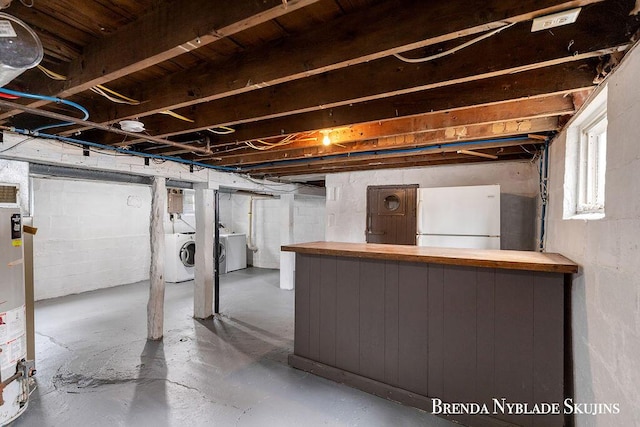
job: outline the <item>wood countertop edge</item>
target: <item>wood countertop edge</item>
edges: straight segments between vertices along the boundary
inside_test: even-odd
[[[347,250],[349,249],[309,247],[299,244],[297,245],[285,245],[281,247],[281,251],[286,251],[305,254],[318,255],[339,256],[344,257],[398,261],[428,263],[489,268],[493,268],[557,273],[578,273],[578,266],[560,254],[550,253],[544,253],[549,258],[556,258],[555,263],[517,261],[458,257],[447,255],[442,256],[401,253],[385,253],[377,251]]]

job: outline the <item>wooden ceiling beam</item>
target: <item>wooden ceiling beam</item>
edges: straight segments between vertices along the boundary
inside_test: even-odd
[[[469,156],[459,155],[444,156],[439,159],[435,158],[431,159],[413,162],[409,161],[398,164],[392,163],[374,162],[364,165],[339,164],[303,167],[297,169],[283,170],[276,169],[250,172],[252,176],[267,178],[292,177],[299,175],[322,175],[330,173],[336,173],[368,170],[391,169],[399,169],[432,166],[437,166],[459,164],[468,164],[483,163],[495,161],[509,161],[529,159],[532,157],[524,154],[514,154],[506,156],[502,156],[499,160],[492,160]]]
[[[296,10],[319,0],[269,0],[253,1],[191,0],[184,2],[164,2],[134,22],[109,35],[86,46],[82,54],[71,62],[66,72],[67,80],[63,82],[48,80],[36,70],[32,71],[26,88],[27,92],[49,95],[64,98],[81,92],[167,60],[220,39],[234,34]],[[0,121],[21,112],[13,110],[0,114]],[[33,108],[45,105],[46,101],[38,101],[27,104]]]
[[[517,135],[555,131],[559,129],[557,117],[543,117],[543,118],[498,122],[490,124],[469,125],[449,127],[442,129],[425,131],[420,133],[368,140],[342,144],[335,142],[331,145],[325,146],[320,142],[316,142],[315,146],[292,149],[283,148],[249,154],[239,155],[234,154],[223,156],[221,160],[210,163],[222,166],[242,166],[251,164],[275,162],[286,160],[307,159],[371,151],[431,146],[459,141],[466,141],[494,139]]]
[[[594,3],[588,0],[576,1],[529,0],[508,2],[497,0],[470,3],[466,0],[451,0],[437,3],[420,1],[402,2],[388,1],[366,9],[356,15],[347,15],[309,32],[258,49],[221,63],[207,64],[169,76],[159,81],[140,86],[132,95],[146,101],[139,106],[117,105],[102,102],[96,105],[93,121],[113,123],[124,118],[142,117],[168,109],[177,109],[258,90],[263,94],[261,99],[267,102],[271,91],[261,89],[348,67],[344,77],[335,77],[336,82],[348,81],[362,91],[347,95],[352,99],[368,99],[370,90],[363,93],[361,86],[369,81],[380,82],[389,77],[394,77],[383,91],[374,92],[380,97],[393,92],[409,89],[397,81],[411,82],[413,73],[397,59],[388,59],[389,67],[384,79],[376,77],[376,68],[366,66],[350,71],[356,64],[363,64],[401,52],[452,40],[502,26],[506,22],[521,22],[551,12]],[[335,99],[321,100],[316,97],[308,101],[314,109],[337,104]],[[421,77],[423,89],[447,76],[439,72],[432,80]],[[239,99],[234,107],[258,104],[251,100],[252,94]],[[567,55],[566,44],[551,43],[557,48],[552,56]],[[308,106],[287,107],[289,111],[306,109]],[[509,59],[504,50],[498,53],[498,58]],[[204,118],[194,127],[209,125]],[[465,73],[475,72],[475,67],[466,66]],[[537,33],[531,40],[550,36]],[[318,78],[314,87],[324,84],[323,78]],[[482,13],[466,13],[473,9],[482,10]],[[521,51],[530,57],[530,51],[522,47]],[[177,129],[160,133],[179,133]],[[511,67],[529,64],[522,61]],[[404,73],[396,73],[399,68],[407,69]],[[303,93],[317,95],[317,90]],[[418,90],[415,83],[410,90]],[[252,117],[242,115],[245,121]],[[363,74],[365,78],[351,76]],[[594,51],[590,46],[585,51]],[[214,111],[215,107],[204,109]],[[349,102],[345,97],[341,102]],[[343,84],[342,89],[350,88]],[[500,65],[496,68],[507,69]]]
[[[527,158],[532,158],[539,145],[539,140],[535,145],[531,145],[532,141],[522,143],[524,148],[519,145],[514,145],[501,147],[479,148],[472,148],[466,147],[467,150],[473,150],[485,154],[498,156],[498,160],[492,160],[485,158],[456,153],[458,149],[438,150],[410,155],[397,155],[389,156],[381,155],[357,156],[350,158],[318,160],[280,165],[265,165],[264,167],[243,169],[243,172],[255,175],[265,174],[278,176],[308,174],[341,172],[347,170],[359,170],[385,168],[401,168],[450,163],[454,161],[462,163],[508,160]]]
[[[502,121],[528,119],[561,115],[571,115],[576,111],[572,96],[567,94],[554,94],[517,99],[486,105],[477,105],[467,108],[431,112],[415,116],[340,127],[331,131],[331,138],[337,142],[344,142],[417,133],[430,129],[440,129],[453,126],[460,126],[472,124],[482,124]],[[263,138],[281,136],[280,126],[270,126],[271,121],[260,122],[243,125],[233,134],[218,136],[216,146],[234,145],[238,142],[253,141],[259,134]],[[571,93],[579,97],[586,96],[591,92],[591,88]]]
[[[564,64],[476,81],[462,83],[454,85],[406,95],[400,95],[372,101],[303,113],[277,119],[279,134],[286,134],[341,127],[357,123],[363,123],[419,115],[427,111],[443,111],[485,104],[497,103],[511,100],[571,92],[592,87],[597,60],[585,60],[568,64]],[[231,111],[218,110],[217,123],[210,123],[208,127],[218,124],[232,125],[236,107],[229,106]],[[166,137],[187,132],[184,130],[167,133],[155,133],[153,128],[147,127],[154,136]],[[121,140],[107,139],[103,143],[130,145],[132,141],[121,142]],[[166,119],[176,126],[183,126],[174,119]],[[207,129],[195,127],[188,132]],[[255,135],[259,138],[265,135]]]
[[[296,168],[302,165],[320,165],[336,163],[367,164],[372,161],[384,161],[388,163],[400,163],[418,160],[422,158],[430,158],[436,155],[455,153],[459,150],[474,150],[489,154],[502,153],[509,148],[518,147],[518,152],[523,151],[521,147],[532,142],[531,140],[526,139],[514,141],[502,141],[486,142],[462,141],[416,147],[382,151],[375,150],[362,152],[348,153],[308,159],[294,159],[263,163],[252,165],[238,166],[239,170],[250,172],[255,170],[279,168],[279,169]],[[540,145],[540,140],[535,143]]]
[[[449,111],[440,111],[411,117],[351,125],[330,130],[329,135],[333,143],[343,143],[404,135],[418,134],[426,131],[454,127],[520,120],[573,114],[575,110],[571,95],[554,95],[514,100],[495,104],[477,106]],[[248,147],[242,151],[238,149],[242,142],[255,140],[260,131],[253,131],[254,127],[245,127],[230,135],[221,137],[213,148],[216,157],[223,156],[230,158],[224,151],[229,148],[234,149],[231,155],[236,156],[255,154],[255,150]],[[313,131],[309,138],[304,138],[281,148],[281,150],[296,149],[315,146],[321,144],[322,133]],[[172,155],[188,153],[188,151],[171,148],[148,149],[148,152],[155,154]],[[222,141],[233,136],[237,137],[237,141],[223,143]],[[262,133],[267,137],[273,137],[279,134],[273,135]],[[584,91],[585,95],[590,91]]]
[[[194,119],[194,123],[172,120],[157,116],[149,117],[145,120],[146,127],[162,135],[175,135],[209,127],[217,123],[227,126],[354,104],[400,95],[424,91],[477,80],[512,74],[524,68],[530,70],[552,66],[566,62],[572,63],[628,48],[627,40],[609,48],[600,48],[609,45],[609,39],[595,50],[575,54],[565,49],[570,40],[553,43],[544,36],[530,33],[527,28],[522,39],[506,32],[495,43],[488,45],[471,56],[456,55],[424,64],[405,64],[394,58],[388,58],[277,86],[197,105],[182,114]],[[506,56],[505,54],[515,39],[519,49]],[[536,55],[531,55],[531,51],[536,51]]]

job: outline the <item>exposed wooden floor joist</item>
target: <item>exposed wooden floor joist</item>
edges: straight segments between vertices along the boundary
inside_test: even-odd
[[[285,5],[281,0],[264,0],[260,2],[209,0],[191,0],[178,5],[172,2],[166,2],[134,22],[111,35],[84,47],[82,55],[71,62],[66,70],[59,70],[67,77],[67,81],[50,81],[45,78],[31,79],[25,91],[64,98],[89,89],[99,84],[103,84],[139,70],[172,58],[265,22],[318,1],[319,0],[288,0]],[[0,115],[0,120],[21,112],[16,109]],[[47,101],[36,101],[28,104],[34,108],[46,105]],[[31,73],[40,73],[36,69]]]
[[[166,0],[108,2],[87,0],[74,9],[66,2],[39,3],[29,10],[15,0],[7,11],[23,18],[42,38],[47,56],[43,63],[69,78],[62,82],[45,78],[40,70],[29,70],[5,87],[64,97],[89,109],[90,120],[71,126],[55,128],[50,132],[139,152],[240,169],[257,175],[290,174],[481,161],[474,149],[489,150],[483,143],[506,137],[515,137],[513,145],[499,145],[498,160],[530,158],[533,153],[517,149],[530,133],[546,138],[563,127],[595,88],[640,38],[640,15],[634,14],[636,0],[509,0],[429,2],[414,0],[399,3],[393,0],[280,0],[221,2],[196,0],[180,7]],[[136,137],[124,139],[97,129],[102,125],[118,127],[121,119],[140,119],[145,133],[175,144],[155,145]],[[15,104],[6,104],[0,115],[0,123],[27,131],[52,123],[33,111],[16,115]],[[531,32],[532,18],[581,7],[576,23]],[[141,102],[131,106],[88,90],[101,83]],[[461,141],[471,154],[447,152],[437,158],[421,148]],[[20,99],[10,100],[77,118],[68,105]],[[406,58],[426,58],[423,62],[407,62]],[[324,134],[331,140],[329,147],[322,144]]]
[[[483,9],[492,11],[493,20],[488,16],[459,14],[459,10],[470,6],[464,0],[443,3],[413,2],[398,7],[398,3],[388,2],[368,9],[355,16],[346,16],[299,37],[288,39],[268,49],[261,49],[220,64],[205,64],[195,69],[175,74],[157,82],[151,82],[133,93],[134,98],[145,100],[145,104],[134,106],[101,103],[94,106],[99,116],[92,118],[98,122],[114,122],[125,118],[142,117],[168,109],[177,109],[302,79],[302,87],[292,86],[288,93],[315,94],[325,86],[349,89],[343,82],[385,84],[385,90],[378,90],[378,98],[409,90],[405,86],[417,77],[422,77],[422,82],[412,83],[410,87],[419,90],[437,86],[438,81],[455,81],[450,75],[452,69],[445,69],[431,78],[429,68],[439,69],[439,65],[411,67],[388,55],[451,40],[501,26],[506,22],[512,23],[526,21],[540,14],[591,3],[587,1],[564,2],[538,1],[519,2],[516,8],[499,1],[483,4]],[[522,44],[515,58],[504,54],[513,43],[512,29],[507,32],[498,34],[489,46],[492,52],[476,55],[485,61],[485,70],[494,67],[504,73],[522,66],[534,66],[531,62],[570,60],[576,50],[565,49],[571,37],[561,47],[540,38],[554,38],[549,34],[531,34],[528,23],[521,25],[516,44]],[[593,34],[575,38],[585,50],[579,52],[578,60],[601,49],[610,49],[610,41]],[[456,63],[447,66],[463,74],[478,74],[477,67],[469,68],[465,53],[445,58]],[[343,94],[343,101],[375,99],[371,90],[365,88],[356,94]],[[307,83],[310,76],[346,68],[344,75],[336,74],[332,81],[325,81],[332,76],[316,78],[313,83]],[[312,100],[315,107],[338,105],[336,100]],[[580,32],[592,27],[594,18],[588,17],[582,24]],[[204,118],[196,118],[195,128],[209,125]],[[529,54],[536,46],[546,49],[533,57]],[[623,44],[629,41],[618,37],[614,44]],[[442,22],[440,26],[426,25],[435,21]],[[499,73],[486,71],[488,77]],[[152,129],[159,127],[151,123],[147,126]],[[382,64],[375,60],[387,58]],[[402,68],[406,70],[401,73],[396,72]],[[458,77],[458,81],[464,81],[464,77]]]
[[[566,93],[546,96],[528,98],[466,108],[434,112],[411,117],[360,124],[325,130],[333,144],[340,144],[357,141],[362,141],[395,136],[405,136],[440,129],[472,125],[528,120],[545,117],[569,115],[575,112],[572,96]],[[214,156],[218,156],[227,150],[233,149],[224,159],[241,159],[245,156],[255,154],[255,150],[248,147],[242,150],[237,149],[245,142],[252,141],[251,127],[244,128],[218,140],[214,149]],[[322,132],[314,132],[311,136],[282,147],[277,151],[285,155],[288,150],[312,147],[317,147],[321,142]],[[148,150],[156,154],[172,155],[188,153],[188,150],[178,150],[172,147]],[[255,134],[262,134],[258,130]],[[283,139],[279,137],[273,141]],[[227,140],[232,142],[222,142]]]

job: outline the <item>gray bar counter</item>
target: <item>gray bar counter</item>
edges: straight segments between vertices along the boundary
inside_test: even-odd
[[[529,413],[542,403],[562,403],[567,394],[564,388],[565,364],[565,297],[569,294],[567,276],[578,271],[577,265],[561,255],[532,252],[433,248],[397,245],[315,242],[285,246],[281,250],[296,252],[294,353],[288,358],[291,366],[430,412],[445,406],[434,406],[434,402],[464,404],[445,417],[470,426],[563,426],[565,419],[563,413],[538,415],[522,414],[523,407],[515,408],[516,415],[496,406],[497,402],[526,404]]]

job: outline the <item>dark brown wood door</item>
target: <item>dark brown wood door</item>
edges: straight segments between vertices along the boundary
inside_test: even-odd
[[[400,186],[367,186],[367,214],[366,239],[367,243],[401,244],[410,245],[415,245],[416,239],[416,211],[417,185],[404,185]]]

